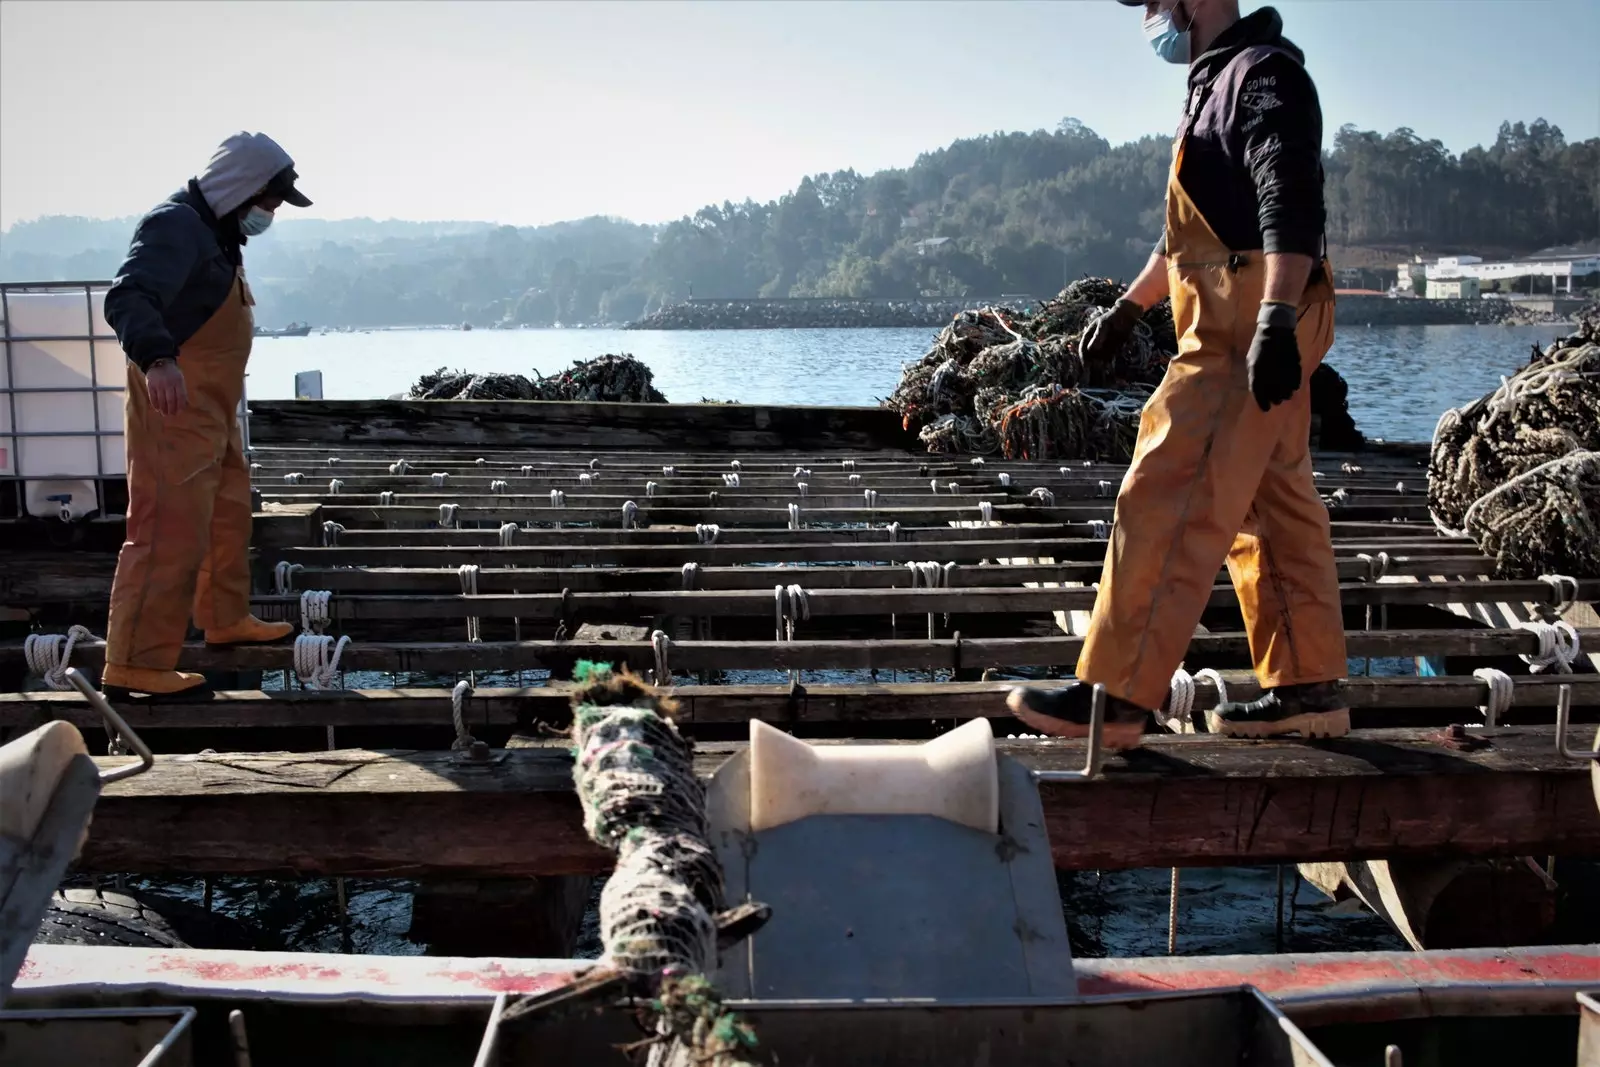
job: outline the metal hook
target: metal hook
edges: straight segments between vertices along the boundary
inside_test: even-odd
[[[1107,696],[1104,685],[1095,684],[1092,691],[1090,723],[1085,764],[1082,770],[1037,770],[1032,773],[1037,782],[1063,782],[1088,780],[1096,776],[1100,771],[1102,756],[1102,738]]]
[[[73,686],[101,715],[110,733],[120,736],[139,758],[140,763],[100,772],[99,781],[102,786],[143,773],[153,766],[154,758],[148,746],[110,705],[104,697],[77,668],[69,668],[66,672],[66,677]]]
[[[1556,741],[1558,752],[1566,759],[1600,761],[1600,732],[1597,732],[1597,747],[1592,751],[1574,751],[1569,747],[1568,736],[1570,721],[1572,694],[1570,685],[1561,685],[1558,690],[1558,700],[1556,714]]]

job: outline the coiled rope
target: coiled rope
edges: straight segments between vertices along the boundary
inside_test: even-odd
[[[1517,628],[1533,633],[1539,641],[1539,648],[1534,654],[1524,654],[1519,657],[1536,671],[1542,671],[1554,666],[1559,673],[1570,673],[1581,652],[1579,633],[1572,625],[1564,621],[1549,623],[1533,620],[1518,623]]]
[[[331,636],[319,633],[301,632],[296,638],[293,650],[295,672],[302,685],[318,690],[332,689],[339,669],[340,658],[352,640],[348,635],[340,636],[337,641]]]
[[[24,649],[25,657],[29,670],[40,675],[47,686],[52,690],[65,691],[73,688],[66,676],[74,649],[81,639],[98,640],[86,627],[77,624],[70,626],[66,635],[54,634],[30,634],[25,638]]]
[[[474,597],[478,595],[478,579],[481,566],[474,564],[463,564],[457,569],[463,596]],[[472,643],[481,642],[480,619],[475,616],[468,616],[466,620],[466,628],[467,640]]]
[[[393,475],[405,475],[410,470],[410,464],[402,458],[389,465],[388,472]]]
[[[793,479],[797,481],[808,478],[812,475],[812,471],[808,468],[801,467],[797,466],[794,471],[793,475]]]
[[[1495,668],[1480,668],[1473,671],[1473,675],[1484,682],[1487,690],[1487,702],[1479,707],[1484,715],[1485,725],[1491,727],[1498,726],[1499,718],[1513,705],[1514,682],[1511,676]]]
[[[865,489],[864,496],[865,506],[869,509],[874,509],[877,507],[878,493],[876,489]]]
[[[301,484],[303,476],[301,472],[292,472],[284,474],[284,480],[286,484],[296,485]]]
[[[791,530],[797,530],[801,529],[801,509],[799,504],[791,502],[787,505],[788,515],[788,528]]]
[[[520,528],[516,522],[508,522],[501,525],[499,532],[499,544],[503,547],[510,547],[514,546],[517,534]]]
[[[447,485],[449,477],[449,472],[435,472],[431,474],[431,484],[435,487],[443,487]]]
[[[638,511],[638,507],[635,501],[627,500],[622,504],[622,529],[626,530],[630,530],[635,527]]]
[[[379,493],[379,506],[394,506],[395,492],[386,490]]]
[[[739,473],[723,473],[722,477],[725,487],[739,487],[741,483]]]
[[[801,498],[807,498],[809,490],[809,483],[805,482],[797,482],[796,488]]]
[[[341,479],[335,478],[330,480],[328,487],[328,491],[329,495],[340,495],[345,483]]]
[[[656,630],[651,633],[650,638],[655,661],[653,680],[657,687],[671,687],[673,683],[669,660],[672,641],[668,634],[661,630]]]
[[[993,521],[993,504],[989,501],[985,500],[978,502],[977,507],[979,511],[982,523],[989,526]]]
[[[656,494],[658,483],[655,481],[647,481],[645,486],[647,498],[653,498]]]
[[[699,544],[716,544],[720,535],[720,526],[716,524],[696,524],[695,529]]]
[[[1037,487],[1028,495],[1039,500],[1045,507],[1053,507],[1055,503],[1055,497],[1052,491],[1045,487]]]
[[[1169,688],[1168,709],[1169,719],[1192,724],[1192,713],[1195,703],[1198,680],[1210,681],[1216,688],[1218,696],[1214,707],[1220,709],[1228,703],[1226,684],[1221,674],[1216,669],[1206,668],[1192,675],[1180,666],[1172,675]]]
[[[275,595],[286,596],[293,590],[293,575],[303,570],[303,565],[286,561],[280,561],[275,564],[273,574]]]
[[[506,480],[495,479],[490,482],[490,493],[493,495],[507,495],[509,492],[509,486]]]
[[[998,475],[999,484],[1003,487],[1009,487],[1011,484],[1011,474],[1007,472],[1000,472]]]
[[[322,525],[323,541],[324,547],[338,546],[340,535],[345,531],[343,525],[334,521],[324,521]]]
[[[442,528],[457,528],[459,519],[459,505],[452,503],[443,503],[438,506],[438,526]]]

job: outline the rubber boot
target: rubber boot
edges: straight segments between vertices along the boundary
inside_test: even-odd
[[[188,672],[121,666],[107,664],[103,670],[101,689],[108,699],[135,702],[154,698],[184,700],[209,698],[212,690],[203,675]]]
[[[1342,680],[1276,687],[1256,700],[1246,703],[1230,703],[1221,709],[1206,712],[1209,732],[1226,736],[1260,738],[1279,736],[1297,732],[1308,738],[1321,737],[1333,738],[1345,736],[1351,729],[1346,684]]]
[[[243,620],[229,626],[205,630],[205,644],[214,647],[272,644],[283,642],[294,633],[294,625],[289,622],[267,622],[247,614]]]
[[[1020,687],[1012,689],[1007,697],[1007,706],[1012,714],[1033,729],[1051,736],[1069,738],[1086,738],[1089,734],[1093,686],[1081,681],[1064,687],[1051,689]],[[1125,750],[1139,746],[1150,712],[1128,701],[1113,697],[1107,694],[1102,733],[1102,748],[1113,751]]]

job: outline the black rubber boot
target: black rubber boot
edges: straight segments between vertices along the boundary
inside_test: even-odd
[[[1209,732],[1226,736],[1260,738],[1299,733],[1306,737],[1342,737],[1350,732],[1350,721],[1345,681],[1333,681],[1277,687],[1256,700],[1246,703],[1230,703],[1221,709],[1206,712]]]
[[[1012,714],[1033,729],[1051,736],[1069,738],[1086,738],[1089,733],[1093,686],[1083,682],[1075,682],[1067,686],[1050,689],[1020,687],[1012,689],[1007,698],[1007,706]],[[1149,717],[1148,710],[1107,694],[1102,735],[1102,746],[1109,750],[1129,749],[1138,745]]]

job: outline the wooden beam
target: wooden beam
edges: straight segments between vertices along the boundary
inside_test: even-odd
[[[670,691],[680,704],[679,721],[689,724],[744,722],[751,719],[791,724],[878,720],[962,719],[1004,716],[1004,695],[1013,683],[939,683],[809,685],[798,691],[771,685],[683,685]],[[222,691],[207,701],[155,701],[118,707],[134,730],[328,726],[450,726],[452,697],[448,689]],[[1372,726],[1393,725],[1391,712],[1426,713],[1439,723],[1479,721],[1478,706],[1486,699],[1484,683],[1471,677],[1351,678],[1349,693],[1352,712]],[[564,722],[569,716],[569,684],[516,689],[482,688],[469,693],[462,708],[469,727],[506,727],[527,721]],[[26,731],[57,717],[89,729],[103,726],[96,712],[75,692],[0,693],[0,728]],[[1561,685],[1571,685],[1578,708],[1600,707],[1600,677],[1543,675],[1518,678],[1507,722],[1550,724]],[[1262,690],[1248,672],[1226,672],[1230,699],[1254,699]],[[1209,681],[1196,684],[1196,707],[1215,704],[1217,691]]]
[[[498,447],[530,451],[544,448],[779,450],[863,450],[916,448],[919,444],[894,413],[885,408],[503,401],[250,401],[252,446],[315,441],[335,450],[339,445],[406,446],[421,441],[449,442],[453,446]]]
[[[668,652],[674,670],[972,669],[1070,665],[1075,663],[1084,639],[1077,636],[946,639],[673,641]],[[576,641],[370,642],[356,640],[347,647],[340,660],[344,669],[398,672],[445,672],[538,669],[580,658],[599,659],[617,656],[640,665],[654,662],[649,642],[585,643]],[[1345,638],[1350,656],[1403,657],[1420,655],[1482,657],[1530,654],[1539,650],[1536,636],[1526,630],[1460,630],[1348,631]],[[283,670],[292,665],[288,646],[258,646],[216,650],[196,641],[184,646],[179,666],[192,670]],[[1248,656],[1248,641],[1243,633],[1212,633],[1193,636],[1187,653],[1192,657]],[[73,664],[98,670],[103,664],[104,642],[82,641],[74,647]],[[0,642],[0,654],[20,661],[21,643]],[[1582,643],[1600,642],[1600,630],[1578,631]]]
[[[1600,855],[1600,823],[1586,767],[1558,756],[1550,728],[1510,727],[1486,732],[1489,743],[1475,750],[1448,748],[1427,731],[1371,730],[1317,745],[1290,741],[1241,742],[1197,736],[1152,739],[1142,750],[1110,757],[1101,778],[1040,785],[1056,865],[1076,869],[1263,863],[1406,856]],[[404,877],[521,877],[604,872],[610,855],[587,841],[571,786],[570,754],[554,749],[505,750],[487,764],[469,765],[454,753],[346,751],[320,753],[159,757],[151,772],[107,786],[81,859],[82,869],[101,872]],[[1039,770],[1069,769],[1082,763],[1082,744],[1066,742],[998,742],[999,750]],[[696,769],[705,776],[738,746],[704,746],[696,755]]]

